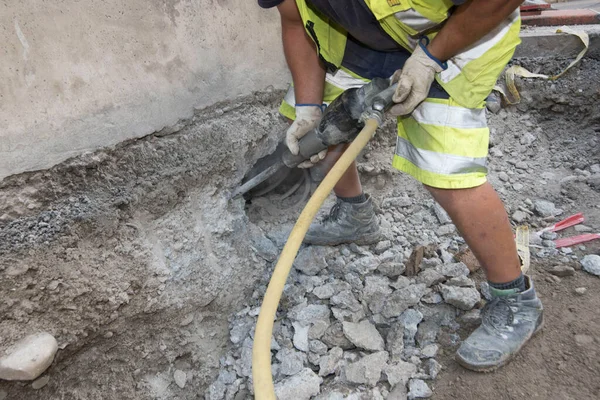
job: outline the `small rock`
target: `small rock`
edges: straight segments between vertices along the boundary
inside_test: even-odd
[[[442,303],[443,299],[439,293],[435,292],[432,292],[422,297],[421,301],[428,304],[437,304]]]
[[[329,322],[321,320],[322,321],[316,320],[310,327],[308,333],[308,337],[311,341],[312,340],[320,339],[326,331],[330,324]]]
[[[545,240],[555,240],[558,236],[559,235],[555,232],[549,231],[545,231],[541,233],[541,238]]]
[[[456,287],[444,285],[441,285],[441,293],[445,301],[450,304],[460,309],[465,310],[470,310],[482,299],[479,293],[476,289],[467,287]]]
[[[514,212],[511,217],[513,221],[518,222],[516,223],[521,223],[527,219],[528,215],[524,212],[520,210],[518,210]]]
[[[579,334],[574,336],[574,339],[577,345],[582,346],[588,346],[594,343],[594,339],[592,336]]]
[[[50,379],[51,378],[47,375],[46,375],[34,381],[31,386],[34,390],[38,390],[42,388],[48,384]]]
[[[444,225],[447,224],[451,223],[452,221],[450,217],[444,209],[436,202],[434,202],[433,207],[434,214],[435,214],[440,224]]]
[[[309,351],[308,333],[311,326],[296,322],[293,322],[294,333],[293,340],[294,347],[299,350],[305,352]]]
[[[445,284],[449,286],[467,287],[471,287],[475,288],[476,286],[475,282],[471,279],[465,276],[459,276],[461,277],[457,277],[449,279]]]
[[[579,295],[583,295],[587,292],[587,288],[584,287],[574,288],[574,292]]]
[[[326,284],[321,286],[314,288],[312,292],[317,298],[322,299],[328,299],[333,296],[335,292],[333,284]]]
[[[481,324],[481,311],[478,309],[474,309],[467,312],[460,317],[460,321],[465,325],[469,327],[477,326]]]
[[[528,165],[527,163],[523,161],[520,161],[516,163],[515,166],[517,169],[525,170],[528,169]]]
[[[348,382],[359,384],[367,384],[371,386],[375,386],[381,378],[381,373],[387,362],[389,357],[388,353],[384,351],[380,351],[363,357],[358,361],[347,365],[345,371],[345,375]]]
[[[550,217],[558,215],[562,213],[562,210],[556,208],[554,203],[544,200],[535,200],[534,203],[534,209],[536,213],[542,217]]]
[[[390,240],[386,240],[378,242],[374,249],[373,248],[374,253],[378,255],[384,253],[384,252],[392,247],[392,244]]]
[[[296,306],[289,311],[288,316],[291,320],[307,323],[315,323],[316,320],[329,321],[331,315],[331,311],[327,305],[312,304],[308,305],[305,302]]]
[[[178,387],[183,389],[185,387],[187,380],[187,375],[184,371],[180,370],[175,370],[174,374],[174,378],[175,382]]]
[[[351,290],[345,290],[333,296],[330,300],[331,304],[338,306],[338,307],[350,310],[356,312],[362,309],[362,305],[361,305],[353,294]]]
[[[500,180],[504,182],[508,182],[510,179],[509,175],[506,172],[502,171],[497,174],[499,175],[497,175]]]
[[[430,344],[426,346],[421,350],[421,357],[424,358],[431,358],[435,357],[440,347],[436,344]]]
[[[519,191],[523,189],[524,185],[519,183],[516,183],[512,185],[514,190],[517,191]]]
[[[417,368],[414,364],[402,361],[398,361],[387,366],[383,371],[391,387],[393,387],[399,384],[405,386],[408,382],[417,372]]]
[[[547,270],[549,273],[559,277],[563,277],[570,276],[574,275],[575,271],[572,267],[564,265],[557,265]]]
[[[399,316],[403,312],[410,307],[418,304],[425,293],[427,287],[423,284],[413,284],[405,288],[394,291],[385,302],[382,312],[382,315],[387,318],[391,318]]]
[[[408,207],[412,205],[412,200],[411,198],[407,196],[402,196],[404,197],[396,197],[385,199],[382,204],[382,208],[386,209],[388,208],[392,208]]]
[[[39,376],[51,365],[58,348],[58,344],[55,338],[51,334],[43,332],[31,335],[23,339],[8,349],[0,360],[0,379],[11,380],[34,380]]]
[[[394,324],[387,334],[386,339],[386,349],[394,360],[398,359],[401,356],[404,349],[404,327],[399,324]]]
[[[414,345],[415,341],[415,336],[417,333],[418,328],[418,324],[423,320],[423,314],[417,310],[413,309],[408,309],[401,314],[398,319],[398,323],[404,327],[404,344]]]
[[[587,272],[594,275],[599,276],[600,276],[600,256],[598,255],[587,255],[580,261],[583,269]]]
[[[300,352],[290,349],[284,348],[278,352],[276,356],[277,360],[281,363],[280,369],[280,373],[283,375],[292,376],[302,371],[304,363],[305,356]]]
[[[285,379],[275,385],[275,393],[278,399],[310,400],[310,398],[320,393],[320,386],[323,381],[323,379],[318,376],[309,368],[304,368],[300,373]]]
[[[439,236],[444,236],[449,235],[455,232],[456,230],[456,228],[454,224],[448,224],[446,225],[441,226],[437,229],[436,234]]]
[[[346,350],[354,348],[354,346],[346,337],[343,332],[343,328],[341,322],[335,322],[329,326],[321,338],[321,341],[331,348],[336,346]]]
[[[429,375],[430,379],[436,379],[439,372],[441,372],[442,368],[441,364],[438,363],[435,359],[431,358],[427,360],[426,360],[424,364],[425,370],[428,375]]]
[[[360,275],[365,275],[370,273],[376,270],[381,263],[378,257],[372,256],[367,256],[358,259],[346,265],[347,270],[351,272],[355,272]]]
[[[407,390],[405,385],[395,385],[397,386],[393,387],[389,394],[387,398],[387,400],[407,400]]]
[[[461,262],[456,263],[448,264],[441,265],[443,266],[438,267],[438,272],[445,276],[449,278],[463,276],[469,276],[470,272],[467,266]]]
[[[532,134],[528,132],[526,132],[520,139],[520,144],[526,146],[530,146],[536,139],[536,137]]]
[[[591,227],[581,224],[574,226],[574,230],[577,232],[582,233],[592,232],[593,230]]]
[[[409,388],[408,399],[412,399],[427,398],[432,397],[433,393],[426,383],[420,379],[411,379],[409,382]]]
[[[444,281],[445,279],[444,275],[443,275],[436,270],[430,268],[424,270],[419,274],[417,278],[417,282],[424,284],[428,287]]]
[[[309,343],[309,351],[318,355],[323,355],[327,354],[328,346],[322,342],[318,340],[311,340]]]
[[[384,262],[376,269],[385,276],[392,279],[397,277],[401,275],[405,272],[406,266],[401,262]]]
[[[294,268],[309,276],[317,275],[319,272],[327,267],[327,262],[326,260],[332,252],[330,248],[326,246],[309,246],[301,249],[294,262]]]
[[[359,323],[345,322],[342,323],[344,333],[349,340],[357,347],[363,349],[371,351],[380,351],[384,350],[384,342],[382,337],[373,324],[367,320],[364,320]]]
[[[243,341],[248,335],[254,326],[255,322],[253,318],[243,318],[234,321],[233,326],[230,331],[230,339],[233,344],[237,344]]]
[[[333,347],[326,356],[321,357],[319,364],[320,369],[319,370],[319,376],[326,376],[335,373],[338,367],[339,363],[343,356],[343,350],[338,347]]]

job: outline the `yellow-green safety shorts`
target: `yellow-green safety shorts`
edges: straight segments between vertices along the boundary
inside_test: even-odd
[[[446,189],[460,189],[476,187],[486,182],[489,134],[484,103],[476,109],[463,108],[452,99],[428,98],[417,107],[410,116],[398,117],[397,122],[398,134],[396,148],[392,164],[397,169],[410,175],[422,183],[432,187]],[[340,69],[333,74],[327,73],[324,89],[323,103],[328,104],[347,89],[361,86],[369,81],[345,69]],[[279,110],[281,114],[290,119],[295,119],[295,103],[293,87],[290,87],[284,98]]]

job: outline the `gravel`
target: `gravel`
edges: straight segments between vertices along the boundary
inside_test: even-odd
[[[600,256],[598,255],[586,255],[581,261],[581,263],[583,270],[591,274],[598,276],[600,276]]]

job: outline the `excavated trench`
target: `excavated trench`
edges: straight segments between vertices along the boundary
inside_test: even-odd
[[[253,323],[272,267],[311,186],[307,182],[291,193],[289,183],[249,202],[227,200],[227,195],[258,160],[274,150],[287,124],[276,112],[281,92],[262,93],[200,111],[177,132],[164,132],[76,158],[48,170],[12,176],[0,183],[0,350],[29,333],[46,330],[56,337],[60,346],[55,361],[45,374],[51,378],[45,387],[35,391],[28,382],[0,382],[0,399],[193,399],[242,399],[251,397],[248,359]],[[373,247],[344,246],[314,250],[291,276],[280,309],[273,352],[277,383],[294,378],[297,368],[320,371],[316,351],[298,351],[294,336],[298,313],[307,305],[325,306],[332,312],[331,325],[360,318],[370,318],[385,340],[398,319],[373,312],[364,282],[398,281],[398,271],[407,265],[414,247],[429,244],[428,259],[446,263],[442,256],[459,250],[463,241],[450,223],[440,221],[431,198],[413,180],[393,170],[390,165],[395,139],[393,123],[387,123],[358,160],[365,187],[375,200],[385,233],[385,240]],[[489,116],[492,129],[490,179],[505,201],[510,216],[523,209],[525,223],[538,228],[550,222],[535,214],[533,203],[538,199],[551,201],[566,214],[585,211],[590,227],[600,231],[600,73],[599,62],[587,59],[558,81],[519,80],[522,102]],[[413,305],[424,316],[418,327],[441,325],[434,343],[441,351],[434,357],[444,368],[437,381],[431,379],[429,358],[418,362],[414,378],[423,378],[441,399],[455,388],[444,383],[458,375],[448,355],[468,329],[463,310],[435,301],[435,286],[427,294],[433,302]],[[380,398],[393,390],[385,373],[374,383],[358,383],[340,366],[319,380],[322,398]],[[560,263],[574,265],[586,254],[598,253],[599,245],[592,243],[569,254],[549,248],[533,249],[535,271]],[[350,364],[373,352],[360,351],[340,338],[338,344],[325,346],[343,348],[342,365]],[[331,297],[314,295],[313,290],[328,283],[351,289],[335,291]],[[529,68],[552,73],[555,62],[522,61]],[[380,264],[359,273],[345,271],[347,265],[367,265],[370,256]],[[405,362],[422,355],[405,342]],[[538,388],[553,394],[552,374]],[[594,390],[591,383],[579,385],[582,398]],[[590,289],[599,285],[579,270]],[[301,173],[300,181],[318,181],[317,170],[309,179]],[[477,282],[483,279],[480,272],[470,276]],[[400,290],[393,285],[382,290],[391,292]],[[592,324],[600,324],[597,317],[588,317]],[[414,348],[419,349],[419,331]]]

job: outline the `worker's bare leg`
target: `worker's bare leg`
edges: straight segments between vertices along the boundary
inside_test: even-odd
[[[502,203],[495,191],[488,182],[476,188],[448,190],[427,187],[434,197],[446,210],[486,272],[494,299],[482,310],[482,325],[473,332],[461,345],[456,354],[456,360],[465,367],[477,371],[491,371],[503,365],[510,360],[542,325],[543,319],[543,308],[530,279],[522,275],[514,239],[507,215]]]
[[[509,282],[519,277],[521,273],[520,264],[512,231],[507,214],[499,197],[489,182],[477,187],[466,189],[439,189],[426,186],[435,199],[448,213],[456,226],[486,272],[489,281],[499,283]]]
[[[345,198],[355,197],[361,195],[363,192],[355,160],[352,163],[345,173],[337,183],[334,188],[334,192],[338,197]],[[349,146],[345,144],[343,145],[331,146],[325,158],[318,164],[318,168],[322,168],[324,173],[328,172],[338,160],[346,149]]]

